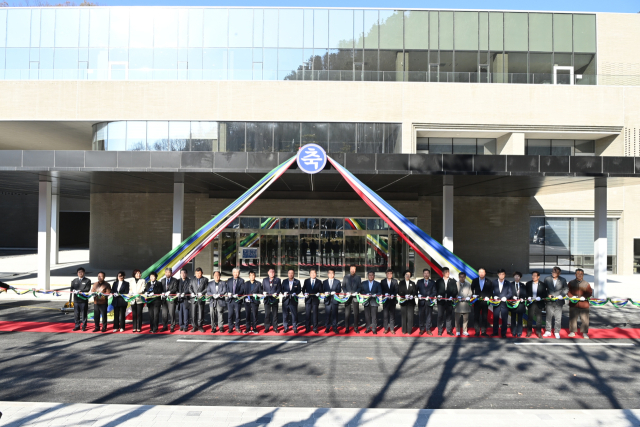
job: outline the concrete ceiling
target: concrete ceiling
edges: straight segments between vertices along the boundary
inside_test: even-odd
[[[0,121],[0,150],[91,150],[92,142],[92,125],[96,122],[76,121]]]

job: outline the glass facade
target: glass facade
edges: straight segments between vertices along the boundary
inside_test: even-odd
[[[374,271],[378,280],[385,278],[385,271],[390,268],[394,270],[394,275],[399,278],[407,268],[414,272],[415,256],[413,250],[378,218],[315,218],[247,217],[243,216],[236,220],[212,242],[212,259],[213,271],[219,270],[224,274],[231,274],[233,268],[238,267],[244,276],[253,269],[260,278],[266,276],[269,269],[274,268],[280,277],[286,277],[288,269],[293,269],[298,278],[307,278],[311,268],[316,267],[319,277],[326,278],[329,267],[335,269],[337,278],[347,274],[350,265],[355,265],[358,273],[363,277],[366,271]]]
[[[344,123],[246,122],[173,121],[120,121],[114,122],[100,123],[93,125],[93,150],[119,151],[211,151],[234,152],[296,152],[300,146],[310,142],[317,143],[330,153],[400,153],[402,145],[401,123]]]
[[[596,18],[594,14],[367,9],[308,9],[115,7],[0,8],[0,79],[98,79],[175,80],[333,80],[546,83],[553,82],[553,65],[574,66],[577,84],[595,84],[596,66]]]
[[[492,155],[497,154],[496,149],[496,138],[447,138],[417,137],[417,152],[428,154],[457,154]]]
[[[530,229],[529,240],[530,244],[529,259],[530,271],[537,270],[541,272],[549,273],[554,266],[560,267],[564,272],[573,271],[577,268],[583,268],[587,274],[593,274],[594,262],[594,225],[593,218],[557,218],[532,216],[530,220]],[[617,219],[607,219],[607,270],[617,275]]]
[[[595,156],[595,140],[572,140],[526,139],[525,154],[529,155],[562,156]]]

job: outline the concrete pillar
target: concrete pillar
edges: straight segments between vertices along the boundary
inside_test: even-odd
[[[51,196],[51,254],[50,261],[51,265],[57,265],[59,260],[59,236],[58,232],[59,226],[60,202],[60,196],[55,194]]]
[[[607,178],[595,178],[594,199],[594,285],[596,298],[604,298],[607,296],[606,288],[607,278]]]
[[[174,248],[180,244],[183,240],[183,228],[184,206],[184,180],[182,174],[176,174],[174,183],[173,206],[172,248]]]
[[[496,154],[501,155],[525,155],[525,133],[508,133],[497,138]]]
[[[449,175],[444,175],[443,180],[443,246],[450,251],[453,252],[453,215],[454,199],[453,176]]]
[[[51,228],[52,192],[52,182],[44,179],[48,178],[41,178],[39,185],[38,223],[38,267],[37,280],[38,288],[49,290],[50,286]]]

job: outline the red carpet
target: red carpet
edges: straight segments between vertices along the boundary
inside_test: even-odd
[[[24,322],[0,321],[0,331],[7,332],[32,332],[55,333],[71,333],[101,335],[103,333],[93,333],[93,324],[88,325],[87,331],[72,332],[74,324],[59,322]],[[323,336],[356,337],[403,337],[442,338],[453,338],[445,333],[439,337],[436,330],[432,330],[433,336],[419,335],[419,330],[415,327],[411,335],[405,335],[397,328],[396,335],[383,333],[382,328],[378,328],[378,334],[374,336],[371,332],[365,335],[363,327],[357,335],[352,329],[349,334],[341,333],[337,335],[333,332],[326,334],[323,327],[319,329],[319,333],[304,333],[304,328],[299,328],[299,334],[294,334],[291,329],[287,334],[282,333],[282,325],[279,329],[281,333],[277,334],[272,331],[266,334],[263,333],[264,327],[259,325],[258,329],[260,333],[256,336],[304,337]],[[640,329],[636,328],[632,329],[612,328],[614,329],[590,329],[589,336],[593,339],[640,339]],[[156,335],[206,336],[231,336],[246,335],[236,332],[229,334],[228,332],[212,334],[210,326],[206,325],[205,332],[182,332],[178,331],[172,332],[160,332]],[[131,324],[127,324],[124,334],[133,334]],[[469,337],[459,337],[476,339],[474,329],[469,329]],[[142,334],[151,335],[149,331],[149,325],[144,325]],[[568,330],[564,328],[561,332],[561,338],[568,338]],[[106,334],[122,334],[119,332],[113,332],[110,325]],[[578,333],[577,339],[582,339],[582,335]],[[556,339],[551,336],[543,339]],[[513,338],[508,331],[507,337]],[[340,332],[344,332],[344,328],[339,328]],[[534,334],[530,339],[537,339]],[[244,326],[240,326],[243,331]],[[493,338],[489,336],[484,338]]]

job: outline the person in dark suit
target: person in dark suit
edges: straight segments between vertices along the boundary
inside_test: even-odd
[[[191,280],[187,275],[186,267],[180,270],[180,278],[178,281],[178,290],[179,296],[177,299],[178,303],[177,307],[180,331],[187,332],[189,326],[192,296],[191,289]]]
[[[379,282],[375,281],[375,274],[373,271],[369,271],[367,275],[369,280],[362,282],[359,293],[364,296],[365,301],[364,301],[363,305],[365,317],[365,323],[366,325],[365,334],[372,330],[373,334],[377,334],[377,321],[378,303],[375,295],[381,295],[382,291]]]
[[[453,335],[454,314],[452,301],[438,300],[438,314],[437,318],[438,328],[438,336],[442,335],[446,325],[447,334]],[[456,280],[450,277],[450,272],[448,267],[443,267],[442,270],[443,277],[436,282],[436,292],[438,298],[457,298],[458,294],[458,288]]]
[[[418,299],[419,322],[420,332],[421,336],[425,332],[429,335],[433,335],[431,331],[432,322],[433,302],[425,299]],[[418,280],[417,285],[418,296],[425,297],[435,297],[437,294],[436,286],[434,281],[430,279],[430,270],[426,267],[423,271],[423,279]]]
[[[129,282],[124,281],[125,277],[124,270],[117,273],[117,278],[112,287],[112,295],[113,293],[112,303],[114,314],[113,330],[116,331],[124,332],[125,328],[125,317],[126,309],[128,304],[121,295],[127,295],[129,292]]]
[[[391,330],[391,334],[395,334],[395,321],[398,290],[398,281],[393,278],[393,270],[389,268],[386,272],[386,278],[381,281],[381,290],[387,299],[383,305],[383,328],[385,335]]]
[[[353,322],[355,332],[359,334],[359,304],[356,298],[353,297],[359,290],[361,282],[361,278],[356,275],[356,267],[352,264],[350,267],[350,274],[343,278],[342,285],[343,292],[347,294],[347,300],[345,303],[345,333],[349,333],[349,323],[351,312],[352,310],[354,315]]]
[[[145,290],[147,301],[147,307],[150,318],[150,331],[153,335],[158,332],[160,310],[161,306],[161,295],[163,290],[162,283],[157,280],[157,274],[153,271],[149,276],[149,280],[146,285]]]
[[[226,285],[227,296],[226,305],[228,309],[228,333],[233,333],[235,328],[240,333],[240,309],[242,302],[238,300],[238,295],[242,295],[244,288],[244,280],[239,277],[239,268],[235,267],[232,271],[232,278],[228,279]]]
[[[268,277],[263,279],[262,283],[263,293],[268,294],[264,299],[265,324],[264,322],[265,332],[266,333],[270,331],[272,325],[275,333],[279,333],[278,326],[278,314],[279,300],[277,296],[272,296],[281,293],[281,280],[275,276],[275,270],[273,267],[268,270]]]
[[[261,283],[255,280],[256,274],[252,269],[249,273],[249,281],[244,283],[244,294],[247,296],[244,303],[246,316],[245,334],[250,333],[258,334],[257,325],[257,321],[260,302],[260,295],[263,294],[263,288]]]
[[[324,298],[326,319],[325,326],[325,333],[329,333],[331,327],[337,335],[338,332],[337,321],[339,303],[335,300],[334,296],[342,292],[341,282],[335,278],[335,269],[331,266],[328,270],[328,279],[323,282],[323,288],[325,295],[325,300]]]
[[[521,337],[523,329],[523,317],[526,311],[526,307],[524,301],[528,296],[526,286],[521,280],[522,274],[517,271],[514,274],[513,290],[514,294],[514,298],[520,300],[518,307],[509,310],[511,318],[511,332],[514,337]]]
[[[73,295],[74,305],[74,314],[75,326],[72,331],[79,331],[82,324],[82,330],[86,331],[87,327],[88,309],[88,299],[83,299],[77,295],[79,292],[88,293],[91,291],[92,284],[89,278],[85,277],[85,270],[82,266],[77,269],[77,277],[71,283],[70,291],[71,291],[69,300],[70,302]]]
[[[220,332],[224,332],[224,321],[223,316],[226,303],[224,297],[227,292],[226,287],[226,283],[220,280],[221,275],[219,271],[215,271],[213,274],[213,280],[208,283],[206,294],[210,297],[209,301],[211,325],[211,332],[216,333],[219,327]]]
[[[192,332],[200,331],[204,333],[204,326],[205,308],[206,304],[202,297],[205,296],[208,285],[208,279],[204,277],[202,268],[197,267],[195,271],[195,276],[192,280],[191,278],[190,289],[192,296]]]
[[[471,290],[474,298],[478,297],[478,301],[474,305],[474,318],[475,336],[480,336],[481,332],[483,336],[487,336],[488,318],[488,303],[487,303],[493,294],[493,282],[486,277],[486,270],[483,268],[478,268],[478,277],[472,280],[471,286]]]
[[[553,301],[547,301],[545,306],[546,310],[546,330],[544,336],[547,337],[551,336],[552,327],[553,327],[555,338],[559,339],[560,337],[562,310],[565,303],[564,299]],[[554,297],[565,297],[569,290],[566,279],[560,275],[561,269],[557,266],[552,269],[551,276],[547,276],[544,280],[544,294],[543,298]]]
[[[161,303],[162,319],[163,327],[162,332],[167,331],[168,324],[170,324],[170,332],[173,332],[176,324],[176,313],[177,299],[175,296],[178,292],[178,280],[172,277],[173,273],[172,268],[166,268],[164,272],[165,276],[161,281],[163,297]],[[168,298],[172,298],[171,302]]]
[[[541,295],[541,291],[543,291],[544,284],[539,281],[540,273],[537,271],[532,271],[532,280],[526,283],[527,298],[530,302],[528,309],[527,332],[526,337],[530,337],[532,335],[533,323],[535,319],[536,337],[541,338],[542,336],[541,330],[542,326],[542,312],[545,308],[545,301],[542,300]]]
[[[505,339],[507,332],[507,325],[509,313],[506,303],[507,300],[513,299],[514,295],[512,285],[509,281],[505,280],[506,273],[504,269],[500,269],[498,272],[498,279],[493,284],[493,298],[502,300],[498,306],[494,306],[493,311],[493,336],[498,336],[499,320],[502,320],[501,331],[501,337]]]
[[[316,277],[316,270],[313,266],[310,271],[310,278],[306,279],[302,288],[302,291],[305,297],[305,317],[306,333],[310,333],[310,326],[312,326],[314,333],[318,334],[318,322],[319,294],[323,293],[323,285],[321,280]]]
[[[295,273],[294,269],[289,269],[287,273],[288,277],[281,283],[283,295],[284,294],[282,302],[283,316],[283,322],[284,332],[287,333],[289,325],[288,318],[290,313],[291,319],[291,323],[294,333],[298,333],[298,298],[302,291],[300,281],[294,277]]]
[[[400,281],[398,287],[398,296],[402,296],[406,300],[401,305],[401,317],[402,333],[411,335],[414,323],[415,296],[417,295],[417,289],[416,284],[411,280],[411,272],[407,270],[404,275],[404,280]]]

